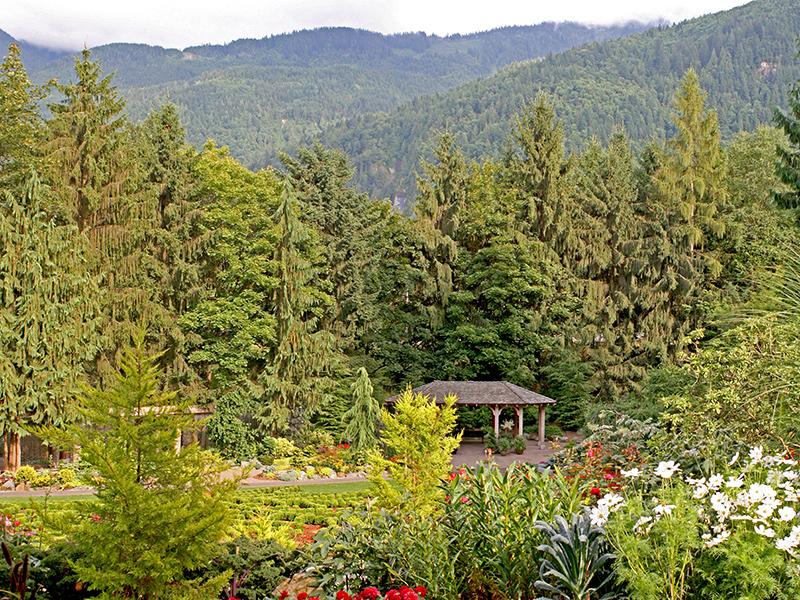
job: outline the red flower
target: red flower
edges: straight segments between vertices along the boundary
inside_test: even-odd
[[[384,600],[401,600],[401,597],[397,590],[393,589],[387,592]]]
[[[600,489],[595,487],[590,490],[590,494],[593,495],[599,495],[601,494],[601,490]],[[300,599],[298,598],[298,600],[302,600]]]
[[[21,522],[17,520],[16,519],[13,523],[14,526],[16,527],[21,525]]]
[[[427,592],[427,589],[423,586],[418,586],[414,588],[414,590],[419,596],[424,598]]]
[[[280,600],[285,600],[288,596],[289,595],[287,590],[282,590],[279,596]]]
[[[379,598],[380,594],[377,588],[371,586],[364,589],[359,595],[362,598],[368,600],[376,600]]]
[[[351,598],[347,592],[343,590],[340,590],[336,595],[336,600],[351,600]]]
[[[309,594],[305,592],[302,592],[297,595],[297,600],[306,600],[309,596]]]

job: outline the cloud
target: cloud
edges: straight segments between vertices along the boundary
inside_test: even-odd
[[[523,4],[516,0],[271,0],[141,0],[137,3],[102,0],[84,0],[78,3],[68,3],[61,0],[15,0],[4,5],[0,21],[0,27],[16,38],[41,45],[74,50],[116,42],[134,42],[181,48],[194,45],[226,43],[239,38],[258,38],[296,30],[330,26],[345,26],[387,33],[418,31],[439,35],[464,34],[509,25],[529,25],[547,21],[574,21],[603,24],[635,19],[645,21],[660,18],[676,21],[733,7],[744,2],[735,0],[665,0],[649,4],[628,0],[591,1],[587,0],[562,0],[558,2],[531,0]]]

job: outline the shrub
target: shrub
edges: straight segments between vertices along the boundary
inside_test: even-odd
[[[298,477],[297,471],[293,469],[289,469],[291,470],[284,471],[277,474],[277,478],[282,481],[288,482],[292,481],[296,481]]]
[[[30,483],[36,478],[37,474],[36,470],[32,466],[26,465],[19,468],[14,474],[14,480],[17,484],[24,483]]]
[[[290,458],[297,452],[298,448],[291,440],[284,438],[275,438],[275,448],[273,454],[276,458]]]
[[[135,348],[126,350],[120,360],[121,370],[110,390],[88,388],[77,406],[82,418],[79,423],[92,423],[93,427],[75,424],[62,429],[50,428],[38,429],[37,434],[51,444],[64,447],[80,445],[82,461],[99,472],[101,480],[95,502],[80,516],[53,523],[63,534],[76,541],[84,554],[73,564],[81,581],[109,596],[142,597],[160,597],[197,587],[185,581],[185,572],[207,563],[217,550],[219,540],[228,528],[231,518],[225,499],[238,487],[238,482],[221,477],[227,466],[212,453],[202,450],[195,444],[175,450],[177,432],[191,430],[195,425],[186,403],[175,405],[175,393],[158,393],[158,374],[150,357],[146,356],[142,334]]]
[[[59,484],[63,486],[67,486],[71,484],[76,478],[76,473],[71,469],[67,468],[63,468],[58,471],[57,477]]]
[[[455,396],[447,396],[441,408],[425,395],[413,393],[409,387],[398,399],[395,405],[395,415],[384,409],[382,417],[384,425],[383,440],[394,456],[391,462],[374,452],[370,455],[373,468],[368,478],[376,486],[382,504],[423,515],[431,512],[442,495],[439,484],[448,474],[453,451],[459,446],[461,435],[449,436],[455,425]],[[392,479],[391,486],[382,476],[383,469],[389,469]]]

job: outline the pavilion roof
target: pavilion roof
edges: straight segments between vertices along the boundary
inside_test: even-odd
[[[420,393],[434,399],[437,404],[442,404],[446,396],[452,394],[457,396],[456,405],[480,406],[485,405],[506,405],[513,406],[536,405],[551,405],[557,402],[553,399],[505,381],[442,381],[438,380],[413,389],[413,393]],[[399,398],[399,394],[389,398],[384,402],[392,404]]]

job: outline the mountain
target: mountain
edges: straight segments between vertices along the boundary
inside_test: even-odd
[[[419,33],[388,35],[346,28],[324,28],[268,37],[258,40],[238,40],[226,45],[189,47],[181,51],[139,44],[112,44],[91,49],[93,57],[100,60],[106,73],[115,72],[114,81],[127,99],[130,117],[142,120],[153,107],[169,99],[180,106],[190,142],[201,145],[208,137],[230,147],[233,155],[252,168],[278,164],[278,152],[294,152],[301,141],[320,134],[332,125],[363,114],[389,111],[417,97],[443,92],[473,80],[487,76],[512,63],[559,52],[578,44],[624,36],[646,28],[644,24],[634,23],[609,27],[592,27],[570,23],[546,23],[527,27],[509,27],[467,36],[438,37]],[[74,57],[64,57],[30,73],[33,80],[42,83],[53,78],[66,82],[73,78]]]
[[[639,145],[653,138],[669,137],[673,131],[670,119],[671,98],[686,69],[694,67],[708,96],[708,104],[717,110],[724,140],[730,140],[739,130],[751,130],[771,120],[774,106],[786,107],[786,93],[791,83],[800,79],[800,64],[795,60],[797,36],[800,32],[800,0],[756,0],[744,6],[667,27],[653,28],[624,38],[579,46],[541,60],[516,63],[485,79],[474,81],[447,92],[417,99],[388,113],[365,115],[333,126],[317,137],[324,144],[345,151],[356,166],[356,186],[379,197],[393,197],[400,204],[415,196],[415,173],[436,132],[450,130],[469,158],[498,158],[516,113],[541,90],[553,96],[556,111],[564,126],[569,148],[578,151],[593,137],[605,142],[616,127],[625,131]]]
[[[58,59],[70,53],[63,51],[42,47],[17,40],[5,31],[0,30],[0,55],[5,55],[5,50],[13,43],[20,46],[20,54],[27,71],[31,73]]]

